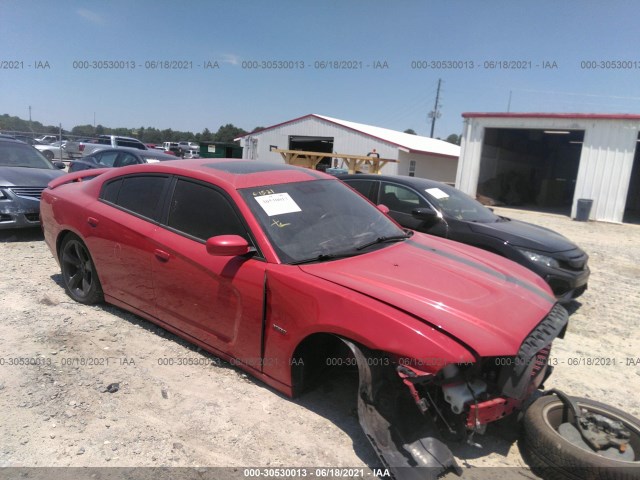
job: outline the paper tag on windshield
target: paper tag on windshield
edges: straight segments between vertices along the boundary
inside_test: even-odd
[[[447,198],[450,196],[440,189],[436,187],[437,188],[433,188],[425,189],[426,192],[432,196],[437,199]]]
[[[145,160],[147,161],[146,162],[151,164],[152,163],[159,163],[160,161],[160,160],[149,158]]]
[[[301,210],[294,200],[290,196],[287,192],[260,196],[254,198],[260,205],[268,216],[273,216],[296,212],[300,212]]]

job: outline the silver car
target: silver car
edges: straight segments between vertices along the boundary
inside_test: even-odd
[[[67,152],[66,147],[67,141],[63,140],[64,141],[56,141],[49,144],[35,145],[35,148],[39,151],[49,160],[70,160],[74,157]]]
[[[33,147],[20,141],[1,138],[0,143],[0,229],[6,229],[39,226],[39,219],[40,197],[43,190],[51,180],[65,174],[62,170],[66,166],[61,162],[50,162]]]

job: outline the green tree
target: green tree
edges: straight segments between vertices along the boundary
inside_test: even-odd
[[[461,141],[461,136],[460,136],[456,134],[450,134],[445,140],[445,141],[456,145],[460,145]]]
[[[158,129],[151,127],[147,127],[144,132],[144,137],[143,141],[146,143],[153,143],[158,144],[164,141],[163,140],[161,133]]]
[[[198,141],[206,142],[209,142],[214,141],[214,136],[211,131],[207,128],[205,128],[200,135],[200,139],[199,137]]]
[[[227,124],[220,127],[214,136],[214,141],[230,143],[234,141],[234,139],[240,136],[247,134],[248,132],[240,128],[236,127],[232,124]]]
[[[71,129],[71,133],[76,136],[87,137],[91,137],[96,134],[96,130],[90,123],[85,125],[81,125],[75,126]]]

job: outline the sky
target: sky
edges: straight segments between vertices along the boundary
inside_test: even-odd
[[[0,0],[0,113],[28,119],[30,106],[32,120],[69,129],[78,124],[100,124],[110,127],[150,127],[197,132],[230,123],[247,130],[276,124],[312,113],[403,131],[409,128],[429,136],[438,82],[442,80],[434,137],[463,132],[462,112],[531,112],[640,113],[640,2],[633,0],[484,0],[272,0],[96,1]]]

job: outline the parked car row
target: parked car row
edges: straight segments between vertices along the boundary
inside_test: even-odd
[[[182,158],[199,158],[199,144],[195,142],[182,141],[180,142],[164,142],[163,147],[166,152]]]
[[[589,271],[587,254],[566,238],[548,229],[496,215],[492,211],[453,187],[434,181],[413,177],[369,175],[342,175],[338,177],[375,204],[382,204],[389,208],[389,215],[403,227],[462,242],[500,255],[521,264],[544,278],[560,301],[567,302],[581,295],[588,286]],[[67,148],[68,142],[64,141],[34,146],[48,159],[70,160],[69,173],[89,169],[108,168],[173,160],[176,156],[143,146],[110,148],[106,143],[96,144],[97,148],[90,154],[78,159],[70,156]],[[102,142],[123,143],[136,141],[128,138],[113,136],[103,138]]]

